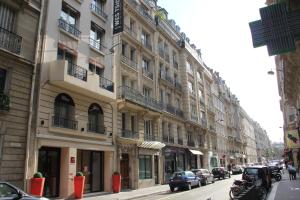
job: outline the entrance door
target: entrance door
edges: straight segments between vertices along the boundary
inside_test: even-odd
[[[155,184],[159,184],[159,166],[158,157],[156,154],[154,157],[154,171],[155,169],[154,173],[155,179]]]
[[[60,148],[43,147],[39,150],[38,165],[38,171],[42,173],[45,178],[44,195],[46,197],[51,197],[49,198],[57,197],[59,196],[59,192],[60,172]]]
[[[121,188],[124,189],[129,189],[130,187],[129,169],[129,155],[127,154],[122,154],[122,158],[120,162],[120,171],[122,179],[121,184]]]

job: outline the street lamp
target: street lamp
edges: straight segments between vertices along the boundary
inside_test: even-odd
[[[274,69],[272,69],[268,71],[267,74],[270,75],[274,75],[276,73],[272,70]],[[282,72],[284,71],[280,69],[276,69],[276,71],[282,71]]]

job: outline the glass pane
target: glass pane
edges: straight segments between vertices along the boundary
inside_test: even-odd
[[[0,93],[2,93],[4,91],[6,78],[6,70],[0,68]]]
[[[0,183],[0,198],[2,198],[9,197],[13,199],[17,197],[18,195],[17,191],[13,188],[6,184],[2,183]]]
[[[145,179],[145,169],[146,167],[145,160],[144,156],[140,156],[139,159],[139,179]]]

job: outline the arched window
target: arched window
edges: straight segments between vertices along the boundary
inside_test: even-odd
[[[75,105],[72,98],[69,95],[62,93],[55,98],[54,109],[53,125],[59,127],[73,129],[77,129],[77,121],[74,121],[75,111]]]
[[[98,104],[94,103],[90,105],[88,112],[88,131],[98,133],[104,134],[105,132],[104,121],[104,117],[102,108]]]

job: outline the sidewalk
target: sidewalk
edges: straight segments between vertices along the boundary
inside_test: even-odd
[[[156,186],[145,188],[135,190],[131,190],[123,191],[119,193],[109,193],[95,194],[95,196],[84,197],[83,199],[86,200],[123,200],[134,199],[140,197],[148,196],[152,194],[154,194],[168,192],[170,191],[169,186],[170,185],[159,185],[157,186]]]
[[[273,183],[272,189],[267,199],[270,200],[296,200],[300,199],[300,174],[297,174],[297,179],[295,180],[289,180],[289,175],[287,171],[285,171],[283,175],[282,173],[282,180],[278,182]]]

